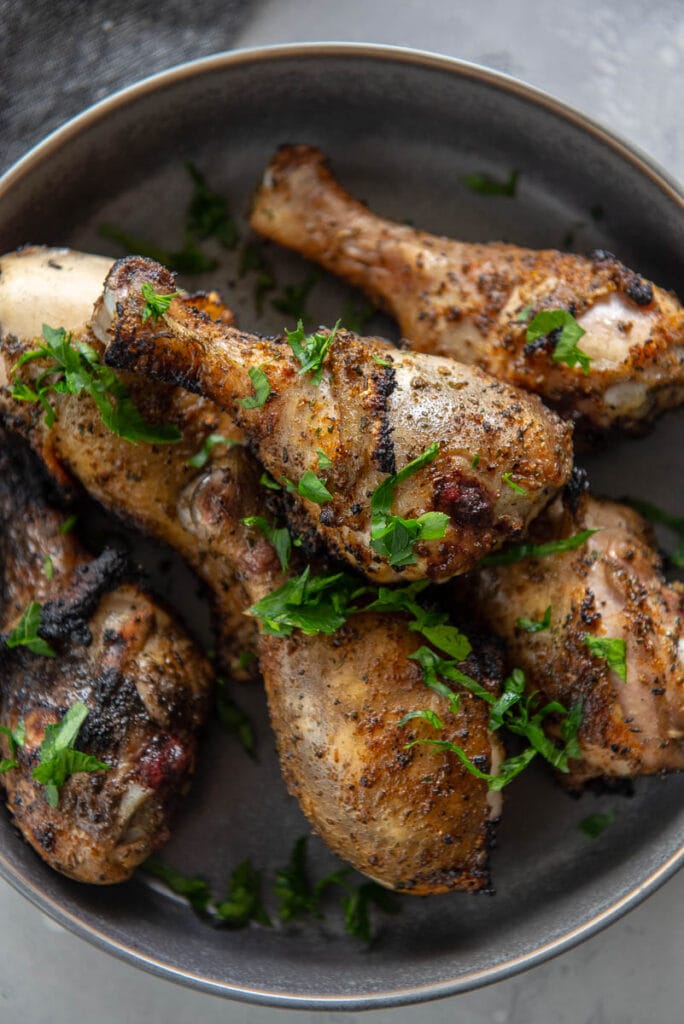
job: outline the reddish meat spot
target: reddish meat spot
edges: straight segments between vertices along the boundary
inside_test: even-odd
[[[176,736],[169,734],[161,734],[155,738],[140,758],[139,767],[140,782],[146,787],[155,790],[167,785],[175,785],[190,769],[192,756],[188,745]]]
[[[493,520],[492,500],[486,488],[478,481],[470,479],[452,479],[437,485],[435,499],[435,506],[438,510],[447,513],[456,523],[484,527],[490,525]]]

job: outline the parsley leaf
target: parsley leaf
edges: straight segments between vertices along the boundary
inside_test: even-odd
[[[46,801],[53,807],[57,807],[59,802],[59,790],[69,776],[76,773],[110,769],[109,765],[93,757],[75,749],[73,745],[88,714],[86,706],[78,701],[69,709],[60,723],[47,725],[39,753],[40,763],[33,769],[32,777],[45,786]]]
[[[323,470],[331,468],[333,464],[332,460],[331,460],[321,448],[317,449],[319,470]]]
[[[366,942],[371,942],[372,932],[370,920],[370,908],[373,904],[386,913],[394,913],[398,912],[399,907],[395,897],[387,890],[374,882],[365,882],[360,885],[343,900],[345,931],[349,934]]]
[[[402,717],[397,724],[399,727],[403,727],[410,721],[418,719],[427,721],[434,729],[444,729],[444,723],[436,713],[430,709],[422,709],[409,712]]]
[[[476,469],[479,464],[481,458],[480,453],[476,453],[473,457],[471,463],[471,467]]]
[[[219,720],[223,728],[228,734],[236,736],[243,748],[252,758],[256,758],[256,737],[254,727],[248,715],[237,705],[228,692],[228,687],[224,679],[220,678],[217,680],[216,699],[216,708]]]
[[[75,526],[78,521],[77,515],[73,514],[67,517],[62,523],[59,528],[60,534],[65,535],[71,532]]]
[[[331,635],[344,624],[349,614],[356,610],[352,602],[367,590],[356,579],[341,572],[333,575],[312,577],[309,565],[300,576],[289,580],[284,585],[267,595],[247,610],[247,614],[260,619],[262,631],[268,635],[290,636],[296,627],[310,637],[320,633]]]
[[[375,363],[379,366],[386,368],[392,366],[393,364],[391,360],[382,358],[376,353],[371,353],[371,357]]]
[[[517,322],[525,323],[528,320],[533,310],[533,304],[529,304],[524,307],[520,311],[514,319]]]
[[[462,178],[462,182],[472,191],[486,195],[494,195],[510,197],[514,197],[516,193],[520,172],[514,169],[507,180],[496,179],[485,173],[475,173],[467,175]]]
[[[26,647],[33,653],[48,657],[56,657],[56,651],[43,639],[39,637],[38,632],[41,623],[42,607],[39,602],[31,601],[24,612],[18,624],[4,639],[7,648],[15,648],[21,646]]]
[[[480,564],[484,566],[494,566],[512,564],[528,558],[542,558],[551,556],[558,553],[574,550],[580,547],[594,534],[599,531],[596,529],[587,529],[569,537],[540,544],[526,544],[511,546],[504,551],[486,556],[482,559]]]
[[[371,546],[375,552],[387,559],[393,568],[417,563],[417,557],[413,551],[415,543],[421,540],[439,539],[445,535],[449,516],[439,512],[428,512],[415,519],[406,519],[393,515],[390,511],[398,484],[409,478],[434,461],[439,451],[439,444],[435,442],[398,472],[384,480],[375,490],[371,498]]]
[[[254,387],[255,395],[237,401],[244,408],[249,410],[263,407],[272,392],[268,379],[261,366],[248,369],[248,375]]]
[[[193,468],[200,469],[206,465],[214,448],[220,444],[232,447],[239,443],[235,440],[227,438],[223,435],[218,433],[212,433],[207,436],[201,448],[195,455],[188,459],[186,465]]]
[[[181,293],[178,290],[171,293],[163,294],[157,293],[153,287],[149,282],[144,282],[141,287],[141,294],[145,301],[141,317],[142,324],[145,324],[149,318],[156,322],[167,312],[173,299]]]
[[[589,375],[591,358],[578,347],[577,343],[586,332],[567,309],[556,309],[554,310],[543,310],[535,315],[527,328],[526,337],[526,345],[532,345],[540,339],[547,338],[555,345],[551,359],[555,362],[561,362],[570,367],[581,365],[584,375]]]
[[[310,273],[300,285],[286,285],[282,295],[272,300],[273,308],[295,320],[302,320],[307,319],[305,307],[309,294],[322,275],[317,269]]]
[[[213,906],[213,915],[219,922],[235,927],[243,927],[252,920],[264,926],[270,927],[272,922],[261,901],[261,873],[254,868],[249,858],[240,864],[232,873],[229,880],[227,898]]]
[[[15,768],[19,767],[19,762],[13,759],[4,758],[0,760],[0,776],[11,770]]]
[[[9,750],[11,757],[14,758],[18,749],[24,745],[26,736],[25,722],[22,719],[18,724],[16,730],[11,730],[7,725],[0,725],[0,734],[6,737]]]
[[[97,231],[100,235],[120,245],[125,252],[137,254],[152,259],[173,271],[184,274],[198,274],[215,270],[218,262],[202,253],[189,233],[185,233],[183,248],[177,251],[167,250],[146,241],[111,224],[102,224]]]
[[[322,365],[325,358],[334,341],[340,326],[340,320],[336,322],[331,331],[327,333],[320,333],[316,332],[309,335],[305,334],[302,322],[299,318],[296,331],[285,330],[287,340],[295,356],[301,365],[300,376],[306,373],[310,373],[312,383],[316,386],[320,384],[322,377]]]
[[[210,189],[204,177],[194,164],[187,160],[185,166],[195,186],[186,217],[186,227],[188,232],[201,240],[211,237],[216,238],[226,249],[231,250],[235,248],[239,240],[237,228],[231,216],[226,198]]]
[[[627,679],[626,646],[625,639],[617,638],[595,637],[585,633],[583,642],[592,655],[606,661],[611,669],[616,673],[624,683]]]
[[[502,481],[512,490],[516,493],[522,495],[526,495],[527,491],[524,487],[512,480],[512,475],[509,471],[502,474]]]
[[[43,560],[43,572],[45,576],[48,580],[52,580],[54,577],[54,566],[53,561],[51,556],[46,555]]]
[[[324,483],[320,480],[312,470],[307,470],[300,479],[297,490],[300,495],[318,504],[322,504],[328,501],[332,500],[332,495],[328,490]]]
[[[128,390],[112,370],[100,362],[97,354],[91,346],[81,341],[74,341],[73,336],[62,328],[52,328],[44,324],[42,334],[46,343],[22,356],[14,368],[14,375],[19,367],[35,359],[49,359],[52,363],[39,376],[34,390],[30,389],[32,397],[21,396],[22,383],[14,384],[10,391],[12,397],[20,397],[24,400],[40,402],[45,410],[47,426],[52,426],[55,421],[55,413],[47,399],[48,392],[76,395],[85,392],[93,399],[107,429],[133,443],[140,440],[150,443],[176,443],[182,438],[177,426],[147,424],[135,405]]]
[[[265,517],[259,516],[253,516],[242,519],[242,521],[247,527],[260,529],[260,531],[275,548],[283,573],[287,570],[291,553],[292,544],[290,535],[287,527],[277,528],[269,524]]]
[[[307,836],[301,836],[294,844],[288,864],[276,872],[274,891],[280,902],[278,912],[280,919],[284,922],[310,914],[320,918],[324,917],[319,905],[324,891],[332,885],[339,885],[346,888],[345,879],[351,872],[351,868],[342,868],[320,879],[314,886],[310,881],[307,859]]]
[[[551,623],[552,606],[548,605],[541,620],[535,620],[524,617],[519,617],[516,621],[516,626],[528,633],[533,634],[546,630],[550,627]]]
[[[276,482],[267,472],[263,472],[260,478],[259,483],[260,485],[265,487],[268,489],[276,491],[281,491],[282,489],[281,485]]]
[[[149,857],[142,866],[143,870],[165,883],[171,891],[186,898],[194,910],[199,913],[206,911],[211,899],[211,893],[208,883],[200,877],[185,876],[173,868],[154,857]]]
[[[596,813],[588,816],[581,820],[578,826],[583,833],[592,839],[596,838],[602,834],[616,819],[616,815],[613,811],[605,813]]]

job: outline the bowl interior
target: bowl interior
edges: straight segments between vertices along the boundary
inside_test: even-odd
[[[99,234],[106,223],[170,249],[180,246],[191,184],[183,163],[189,158],[204,172],[212,187],[228,196],[244,242],[250,237],[244,220],[254,186],[277,144],[308,141],[325,149],[343,183],[378,212],[438,233],[469,240],[505,240],[535,247],[606,248],[666,287],[680,287],[684,274],[683,202],[650,170],[579,120],[499,77],[448,61],[371,48],[330,46],[229,55],[164,75],[89,113],[29,157],[0,187],[0,252],[28,242],[64,245],[121,256],[125,252]],[[111,950],[158,971],[217,992],[292,1005],[374,1005],[404,1002],[472,987],[536,961],[587,934],[638,898],[638,889],[666,875],[681,854],[684,778],[640,779],[632,797],[588,794],[578,801],[566,796],[543,770],[534,767],[510,788],[492,862],[496,896],[403,897],[398,916],[378,918],[379,934],[369,949],[344,935],[338,909],[322,922],[287,928],[216,931],[196,919],[185,905],[142,876],[112,891],[81,887],[50,872],[16,836],[7,817],[0,817],[0,870],[42,907]],[[260,686],[251,686],[236,695],[257,722],[261,756],[254,764],[233,740],[211,729],[202,746],[200,772],[163,858],[188,873],[206,875],[219,892],[232,868],[248,855],[270,880],[307,826],[280,778]],[[596,493],[647,498],[672,508],[672,480],[682,473],[681,415],[671,414],[645,440],[620,442],[586,461]],[[303,260],[267,245],[263,251],[279,285],[257,309],[254,272],[240,273],[241,246],[231,253],[206,243],[221,264],[212,275],[181,279],[188,287],[218,286],[243,327],[271,334],[293,323],[271,305],[287,284],[301,284],[312,270]],[[333,323],[346,305],[363,306],[362,297],[322,275],[308,293],[307,307],[313,323]],[[465,173],[486,172],[506,177],[514,168],[521,173],[516,198],[475,195],[461,183]],[[604,809],[618,812],[614,825],[593,843],[577,829],[582,817]],[[311,844],[315,872],[328,870],[334,861],[318,842]],[[187,582],[176,587],[180,609],[191,611]],[[367,327],[392,336],[393,324],[378,317]]]

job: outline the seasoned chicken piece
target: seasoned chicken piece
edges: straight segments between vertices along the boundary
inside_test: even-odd
[[[413,348],[478,365],[497,378],[536,393],[590,434],[615,427],[635,433],[662,411],[684,401],[684,311],[674,295],[659,289],[601,249],[588,258],[552,250],[534,251],[503,243],[471,244],[438,237],[376,216],[339,186],[320,151],[308,146],[285,146],[275,153],[254,199],[250,224],[257,232],[296,251],[362,289],[381,308],[393,315]],[[586,376],[581,366],[554,361],[558,332],[526,344],[527,325],[539,311],[567,309],[586,333],[578,343],[592,361]]]
[[[428,746],[405,747],[412,739],[430,737],[458,743],[483,771],[495,773],[504,756],[499,738],[488,730],[489,705],[463,690],[458,713],[450,713],[446,700],[426,687],[419,664],[408,658],[425,640],[409,628],[407,617],[399,614],[355,613],[335,635],[306,636],[296,629],[290,637],[259,636],[260,661],[285,781],[317,832],[335,853],[386,887],[421,895],[457,890],[477,891],[489,886],[488,849],[501,809],[501,793],[488,791],[486,783],[470,774],[453,753]],[[261,534],[244,526],[242,519],[260,512],[263,502],[258,485],[258,471],[242,448],[229,452],[223,474],[232,473],[232,487],[210,470],[187,493],[181,515],[198,533],[204,528],[210,537],[219,524],[231,540],[233,564],[255,602],[283,582],[273,548]],[[470,635],[474,650],[462,667],[496,694],[502,678],[500,653],[489,642]],[[397,724],[407,712],[430,708],[444,721],[444,730],[435,730],[420,720],[403,729]]]
[[[379,343],[344,332],[334,339],[322,365],[320,384],[304,371],[290,346],[218,325],[176,298],[158,318],[144,318],[143,286],[169,296],[175,290],[172,276],[159,265],[137,256],[117,262],[108,276],[103,300],[93,323],[98,337],[107,342],[106,359],[111,365],[130,369],[201,392],[233,414],[268,471],[292,491],[293,518],[301,531],[315,530],[328,548],[378,582],[429,577],[440,581],[471,569],[483,555],[521,532],[568,478],[571,470],[571,429],[535,399],[490,378],[480,370],[435,357],[412,353],[392,353]],[[420,456],[426,457],[413,474],[388,491],[389,477]],[[391,539],[371,538],[371,526],[382,529],[389,521]],[[254,381],[261,382],[255,399]]]
[[[579,548],[541,558],[532,556],[516,563],[481,569],[474,578],[467,605],[506,642],[510,661],[526,670],[529,691],[540,691],[543,699],[557,700],[569,707],[580,698],[584,701],[584,715],[579,737],[584,760],[573,763],[567,782],[574,787],[593,777],[631,776],[684,768],[684,589],[679,583],[666,584],[650,528],[638,514],[626,506],[585,496],[555,501],[530,529],[529,542],[538,544],[570,537],[589,529],[597,531]],[[530,633],[517,623],[520,617],[543,625],[547,613],[551,620],[549,626]],[[622,643],[626,654],[626,678],[622,679]]]
[[[63,532],[63,516],[46,504],[35,478],[36,468],[10,451],[7,435],[0,434],[0,515],[3,525],[0,537],[0,631],[8,641],[32,601],[41,605],[39,635],[57,653],[55,657],[0,643],[0,723],[23,738],[15,753],[6,734],[0,735],[1,757],[15,757],[19,764],[1,776],[9,809],[21,834],[50,866],[77,881],[106,884],[125,880],[142,861],[169,838],[169,818],[193,771],[198,730],[207,715],[212,669],[177,622],[133,582],[120,582],[125,568],[122,557],[109,550],[94,560],[82,549],[73,532]],[[59,724],[79,702],[87,707],[87,717],[77,735],[76,748],[109,767],[70,775],[60,788],[57,806],[50,805],[46,788],[33,777],[48,726]]]
[[[167,543],[180,553],[210,588],[214,603],[220,659],[232,675],[239,674],[240,655],[253,646],[254,629],[242,613],[248,602],[221,551],[221,533],[202,541],[181,524],[176,512],[183,491],[197,475],[198,470],[188,463],[211,434],[236,441],[241,438],[230,417],[208,401],[182,389],[160,385],[128,375],[121,375],[145,419],[153,423],[173,423],[181,429],[182,442],[168,445],[133,444],[107,430],[92,399],[88,395],[55,394],[56,423],[48,428],[42,406],[13,400],[6,389],[0,389],[0,420],[10,429],[26,438],[61,486],[71,489],[76,481],[106,508],[149,535]],[[31,247],[0,257],[0,385],[7,383],[18,357],[35,348],[43,323],[72,331],[100,351],[101,345],[85,328],[112,260],[71,250]],[[214,318],[230,324],[232,316],[215,294],[187,299]],[[227,445],[218,442],[208,455],[209,464],[219,466]],[[26,374],[40,372],[34,364],[26,365]]]

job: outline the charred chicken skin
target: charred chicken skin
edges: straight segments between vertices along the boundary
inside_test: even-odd
[[[489,705],[464,690],[457,713],[450,713],[443,698],[426,688],[419,665],[409,658],[421,644],[419,635],[410,630],[404,614],[355,613],[335,635],[307,636],[297,629],[288,637],[259,635],[260,661],[284,779],[314,828],[334,852],[385,887],[421,895],[457,890],[474,891],[489,887],[488,850],[501,809],[501,793],[488,791],[486,782],[471,775],[453,753],[428,746],[405,747],[414,739],[429,736],[460,744],[483,771],[495,773],[504,756],[499,738],[488,730]],[[284,582],[273,547],[257,530],[249,529],[242,520],[263,511],[263,497],[258,484],[258,469],[243,448],[229,452],[220,478],[210,469],[188,490],[181,516],[196,531],[211,536],[219,525],[232,543],[232,563],[254,602]],[[474,651],[462,666],[495,694],[502,680],[502,660],[497,646],[472,636]],[[426,708],[434,710],[444,722],[444,730],[436,731],[420,721],[401,728],[398,723],[407,712]]]
[[[315,530],[328,549],[379,583],[422,578],[444,580],[471,569],[483,555],[521,532],[570,476],[572,460],[571,429],[534,398],[498,382],[478,369],[433,356],[393,352],[378,342],[342,332],[333,340],[322,364],[320,385],[304,372],[290,345],[225,328],[176,298],[158,318],[144,318],[143,286],[169,296],[174,290],[173,277],[160,265],[137,256],[117,262],[108,276],[93,328],[106,347],[106,359],[112,366],[129,369],[200,392],[232,414],[268,471],[291,491],[293,521],[300,531]],[[370,543],[374,499],[380,484],[432,448],[432,458],[390,494],[391,514],[405,520],[441,514],[442,533],[416,541],[411,562],[395,563]],[[256,398],[252,381],[260,376],[268,391]],[[328,467],[321,493],[321,452]]]
[[[633,509],[614,502],[594,499],[586,494],[575,500],[556,500],[533,524],[528,539],[535,544],[567,538],[589,529],[596,531],[581,547],[542,558],[530,557],[517,563],[484,568],[476,574],[468,595],[470,608],[505,641],[511,662],[525,669],[529,690],[540,691],[543,698],[571,704],[583,698],[583,718],[579,736],[583,759],[572,763],[571,775],[563,777],[571,787],[597,777],[626,777],[684,768],[684,588],[665,581],[651,529]],[[518,621],[521,617],[541,625],[547,616],[549,626],[530,633]]]
[[[3,524],[0,540],[1,595],[0,616],[0,723],[14,734],[26,733],[16,751],[5,733],[0,737],[2,756],[19,762],[1,776],[9,809],[21,834],[51,867],[78,881],[107,885],[127,879],[141,862],[169,838],[169,818],[193,771],[198,729],[207,715],[212,671],[187,634],[168,613],[134,583],[121,581],[125,569],[120,556],[109,550],[94,560],[82,549],[73,532],[63,533],[63,516],[44,502],[34,466],[28,467],[3,433],[0,437],[0,514]],[[69,775],[61,786],[56,807],[49,804],[44,785],[33,776],[49,726],[57,726],[77,703],[85,705],[88,714],[78,734],[77,748],[107,767]],[[53,658],[22,646],[11,646],[12,635],[31,601],[41,604],[39,636],[56,652]]]
[[[132,444],[108,430],[89,395],[53,395],[57,421],[49,428],[42,407],[12,399],[8,390],[0,387],[0,419],[8,429],[25,437],[59,485],[68,490],[78,483],[107,509],[146,533],[171,545],[208,585],[214,601],[220,659],[232,674],[237,674],[240,654],[253,644],[253,625],[241,614],[248,602],[222,553],[220,532],[202,541],[181,523],[176,511],[185,488],[191,485],[198,471],[189,463],[210,436],[224,438],[207,453],[208,464],[219,467],[227,443],[241,438],[231,419],[213,404],[180,388],[157,385],[131,375],[122,375],[137,407],[148,422],[178,425],[182,435],[180,443],[164,445]],[[7,385],[18,358],[35,348],[43,323],[66,328],[98,350],[101,346],[86,328],[112,260],[71,250],[31,247],[0,257],[0,385]],[[232,323],[231,313],[214,294],[187,299],[215,319]]]
[[[586,258],[552,250],[534,251],[503,243],[473,244],[442,238],[378,217],[341,188],[321,151],[302,145],[281,147],[268,166],[253,202],[251,225],[260,234],[294,250],[366,292],[372,301],[395,317],[412,348],[479,366],[499,379],[538,394],[590,434],[614,428],[637,432],[660,412],[684,401],[684,310],[675,297],[643,279],[603,249]],[[553,359],[556,337],[553,333],[527,344],[527,325],[540,310],[568,310],[586,333],[579,344],[591,361],[589,372]]]

